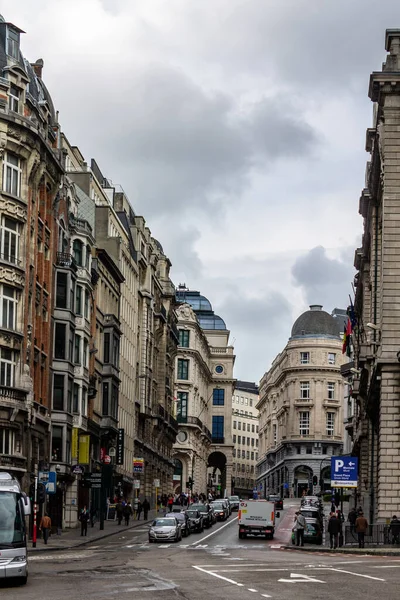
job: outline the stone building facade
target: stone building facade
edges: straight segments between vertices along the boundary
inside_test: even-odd
[[[208,299],[196,292],[188,290],[185,286],[179,286],[175,297],[180,304],[177,310],[178,317],[179,345],[175,373],[175,394],[177,402],[177,419],[180,427],[174,449],[175,466],[174,479],[174,491],[191,491],[190,479],[193,479],[193,492],[204,493],[209,486],[217,493],[231,492],[233,455],[231,402],[234,381],[233,376],[234,355],[233,347],[229,345],[229,333],[223,320],[215,314]]]
[[[232,494],[238,495],[242,498],[253,498],[253,493],[256,488],[256,468],[258,460],[259,444],[259,422],[257,405],[259,400],[258,387],[255,383],[242,381],[235,381],[234,395],[232,397],[232,413],[233,459]]]
[[[356,402],[355,414],[350,425],[354,440],[353,453],[359,456],[359,479],[357,502],[361,503],[371,522],[385,520],[400,511],[400,286],[400,239],[398,225],[400,218],[399,194],[400,190],[400,29],[388,29],[386,33],[385,45],[388,55],[381,71],[373,72],[370,77],[369,96],[374,105],[373,126],[367,130],[366,149],[370,156],[367,166],[365,187],[361,194],[359,211],[364,220],[363,244],[355,252],[355,266],[358,272],[354,283],[356,287],[355,310],[358,323],[354,336],[354,365],[360,374],[347,372],[350,378],[353,396]]]
[[[263,498],[273,492],[285,496],[300,497],[305,489],[312,493],[320,491],[320,483],[324,489],[330,488],[330,456],[342,454],[343,442],[343,419],[344,383],[340,369],[343,362],[341,332],[342,321],[323,311],[321,306],[315,305],[297,319],[293,326],[290,338],[285,348],[275,359],[270,369],[260,381],[260,399],[257,407],[259,411],[260,442],[257,481]]]

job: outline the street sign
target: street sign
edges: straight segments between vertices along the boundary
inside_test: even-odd
[[[116,455],[116,448],[114,447],[110,447],[108,453],[110,457],[115,457]]]
[[[75,465],[74,467],[73,465],[72,472],[74,474],[83,474],[84,472],[84,468],[80,465]]]
[[[123,465],[124,463],[124,431],[126,431],[122,428],[119,428],[118,431],[117,441],[117,445],[116,464],[119,465]]]
[[[134,481],[133,485],[134,489],[140,489],[140,480],[134,480]]]
[[[358,470],[358,457],[339,456],[331,457],[331,487],[346,488],[357,488]]]
[[[158,479],[154,479],[153,484],[155,488],[159,488],[160,486],[160,480]]]
[[[46,488],[46,493],[51,495],[56,493],[57,475],[56,471],[51,471],[45,472],[43,471],[38,473],[38,482],[44,484]]]
[[[94,489],[101,489],[102,478],[101,473],[84,473],[83,477],[84,483],[85,481],[85,486]]]
[[[144,459],[142,458],[133,458],[133,473],[143,473],[144,471]]]

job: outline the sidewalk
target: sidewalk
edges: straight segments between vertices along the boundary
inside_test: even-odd
[[[32,548],[32,541],[28,541],[28,553],[45,552],[67,550],[84,546],[95,541],[101,540],[122,532],[126,532],[132,529],[138,528],[150,523],[154,519],[157,514],[161,516],[161,513],[156,513],[155,509],[149,511],[149,518],[147,521],[141,520],[131,520],[130,525],[126,527],[124,524],[118,525],[117,520],[108,521],[104,521],[104,530],[99,530],[99,522],[96,522],[93,528],[88,525],[87,537],[82,537],[80,531],[80,526],[76,528],[63,531],[61,535],[54,534],[50,536],[47,546],[44,544],[43,539],[38,539],[36,548]]]
[[[327,547],[310,544],[301,547],[290,545],[283,546],[284,549],[299,552],[311,552],[319,554],[321,553],[338,554],[366,555],[387,556],[400,556],[400,547],[393,547],[386,546],[358,548],[348,547],[344,546],[334,550]]]

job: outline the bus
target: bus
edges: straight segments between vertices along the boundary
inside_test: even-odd
[[[30,500],[22,490],[18,481],[10,474],[6,472],[0,472],[0,579],[5,578],[16,578],[23,584],[27,583],[28,573],[26,516],[30,515],[31,511]]]

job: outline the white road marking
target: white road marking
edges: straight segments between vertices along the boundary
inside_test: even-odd
[[[257,593],[257,590],[256,589],[248,588],[248,591],[252,592]]]
[[[333,571],[348,574],[356,576],[370,579],[380,581],[385,581],[385,579],[378,578],[363,574],[351,572],[346,570],[339,569],[333,568],[329,568],[330,571]]]
[[[303,574],[299,574],[291,573],[290,575],[290,579],[279,579],[278,582],[293,583],[301,583],[305,582],[310,583],[310,582],[317,583],[325,583],[325,582]]]
[[[36,561],[41,560],[39,561],[48,560],[50,561],[55,560],[62,560],[66,559],[71,560],[75,559],[77,560],[89,557],[93,555],[93,553],[71,553],[57,554],[51,553],[53,554],[39,555],[32,555],[28,554],[28,561]]]
[[[373,566],[371,567],[377,569],[394,568],[400,568],[400,565],[382,565],[380,566]]]
[[[237,582],[231,579],[225,577],[216,573],[209,571],[206,570],[198,566],[194,566],[192,567],[196,569],[220,579],[237,586],[243,587],[244,584],[240,584]]]
[[[271,598],[271,596],[267,594],[261,594],[261,596],[267,598]]]
[[[239,517],[235,517],[235,518],[230,521],[229,521],[222,526],[217,529],[201,539],[197,542],[195,542],[190,545],[195,546],[196,546],[205,540],[221,531],[221,530],[235,522],[238,518]]]

